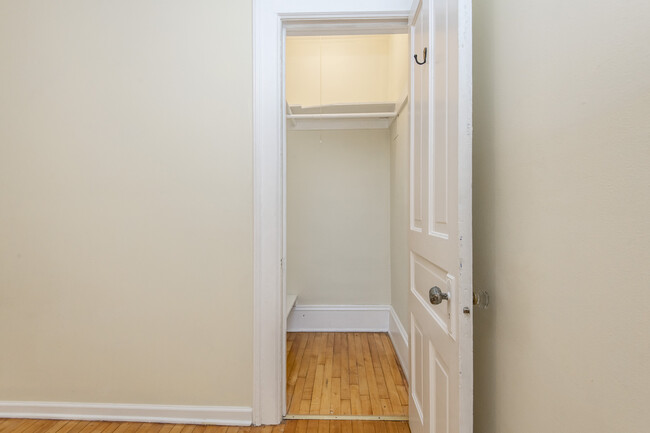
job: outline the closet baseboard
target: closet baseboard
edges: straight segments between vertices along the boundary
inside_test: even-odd
[[[391,305],[295,305],[288,318],[287,327],[287,332],[388,332]]]
[[[402,368],[402,369],[408,381],[409,379],[409,343],[408,334],[392,306],[390,307],[389,328],[388,332],[396,352]]]

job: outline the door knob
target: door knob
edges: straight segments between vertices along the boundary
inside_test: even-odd
[[[440,303],[444,300],[449,300],[450,296],[451,295],[447,292],[442,292],[440,288],[437,286],[435,286],[430,289],[429,294],[429,298],[431,303],[435,305],[441,304]]]
[[[487,291],[480,291],[476,292],[473,292],[473,305],[475,305],[483,309],[484,309],[488,308],[489,302],[489,295]]]

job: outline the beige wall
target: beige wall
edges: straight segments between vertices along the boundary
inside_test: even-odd
[[[407,324],[408,268],[408,253],[406,249],[407,223],[408,115],[405,109],[389,130],[289,131],[287,145],[287,291],[299,295],[299,304],[393,304],[402,322]],[[398,101],[406,93],[408,82],[408,35],[372,35],[368,36],[292,37],[287,39],[287,98],[291,104],[315,105],[342,102]]]
[[[389,57],[388,61],[389,65],[388,72],[389,97],[391,101],[400,101],[408,92],[410,64],[409,34],[393,34],[388,36],[388,49]]]
[[[286,96],[289,103],[307,106],[331,104],[335,103],[390,102],[395,101],[403,95],[402,83],[408,69],[408,62],[405,58],[408,52],[407,35],[361,35],[357,36],[328,36],[316,37],[310,36],[288,37],[286,45]],[[398,64],[393,61],[396,57],[405,59]]]
[[[251,406],[252,399],[252,126],[251,1],[26,1],[1,0],[0,5],[0,383],[0,400],[15,400]]]
[[[298,303],[310,305],[390,305],[390,138],[388,130],[327,130],[321,131],[289,131],[287,142],[287,292],[298,295]]]
[[[474,138],[474,207],[475,287],[490,291],[493,303],[488,310],[477,312],[475,325],[476,433],[618,432],[639,433],[648,431],[650,392],[650,217],[650,25],[650,3],[639,0],[610,4],[602,2],[498,0],[474,3],[475,131]]]
[[[391,304],[405,329],[408,329],[409,323],[408,305],[409,283],[408,215],[409,209],[409,149],[410,145],[409,136],[409,109],[407,105],[396,119],[391,126],[390,180],[391,222]]]
[[[390,157],[391,167],[390,177],[391,199],[391,304],[405,329],[408,329],[409,322],[408,307],[409,281],[408,223],[409,201],[409,150],[410,146],[409,133],[410,128],[409,113],[409,104],[406,105],[391,125],[391,153]],[[389,85],[393,100],[399,101],[408,93],[410,63],[409,56],[409,35],[390,35],[389,44]]]

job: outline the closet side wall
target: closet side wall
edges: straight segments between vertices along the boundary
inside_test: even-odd
[[[391,137],[390,160],[390,202],[391,273],[391,304],[405,329],[409,322],[408,309],[409,273],[408,228],[409,154],[409,110],[407,105],[392,125],[390,131]]]
[[[408,103],[391,126],[390,180],[391,218],[391,304],[405,329],[408,324],[409,263],[408,242],[408,216],[409,166],[409,135],[410,129]],[[409,60],[408,35],[391,35],[389,46],[389,81],[393,99],[401,102],[401,98],[407,94],[409,82]]]
[[[298,303],[305,305],[386,305],[390,303],[390,138],[389,130],[331,130],[327,131],[289,131],[287,138],[287,292],[298,295]]]

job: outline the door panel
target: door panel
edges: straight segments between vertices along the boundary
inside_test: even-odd
[[[418,232],[422,231],[425,219],[425,210],[423,206],[426,184],[423,180],[423,166],[426,160],[424,153],[425,149],[422,144],[428,142],[428,128],[429,106],[427,92],[429,81],[429,62],[413,70],[413,82],[420,91],[416,93],[412,92],[413,104],[412,108],[413,118],[427,120],[416,124],[412,123],[413,129],[412,138],[412,157],[410,163],[410,200],[411,230]],[[428,35],[428,13],[427,16],[417,22],[412,31],[412,41],[416,47],[421,47],[417,54],[422,58],[422,48],[427,46]],[[425,9],[428,4],[422,5]]]
[[[412,290],[412,295],[421,303],[428,313],[438,324],[442,330],[447,333],[453,338],[455,329],[454,323],[457,298],[454,285],[455,279],[444,270],[417,254],[411,253],[411,260],[412,268],[411,272]],[[438,305],[434,305],[429,302],[429,289],[434,286],[438,286],[443,291],[452,294],[451,299]]]
[[[450,374],[449,369],[441,358],[437,356],[438,353],[430,342],[429,347],[429,356],[434,364],[430,383],[431,395],[433,396],[431,405],[432,417],[434,420],[436,432],[449,432],[449,412],[450,398],[449,385],[450,381],[449,376]]]
[[[416,316],[412,315],[411,320],[411,371],[410,375],[411,379],[410,388],[409,415],[410,422],[414,420],[419,425],[423,425],[424,421],[423,407],[424,393],[424,367],[426,363],[423,350],[424,344],[424,337],[419,323]],[[412,433],[416,432],[412,428]]]
[[[471,2],[463,0],[421,0],[411,22],[411,50],[422,61],[424,47],[428,52],[427,62],[421,66],[412,61],[412,126],[410,194],[411,223],[409,233],[410,265],[410,286],[409,303],[411,322],[411,392],[410,425],[413,433],[443,432],[450,433],[470,433],[472,428],[472,328],[471,251],[471,102],[461,101],[459,95],[471,95],[471,72],[461,80],[460,56],[471,56],[471,22]],[[429,291],[435,286],[448,297],[437,304],[430,302]],[[462,127],[459,119],[469,119],[468,128]],[[463,44],[459,44],[459,30],[463,26]]]

